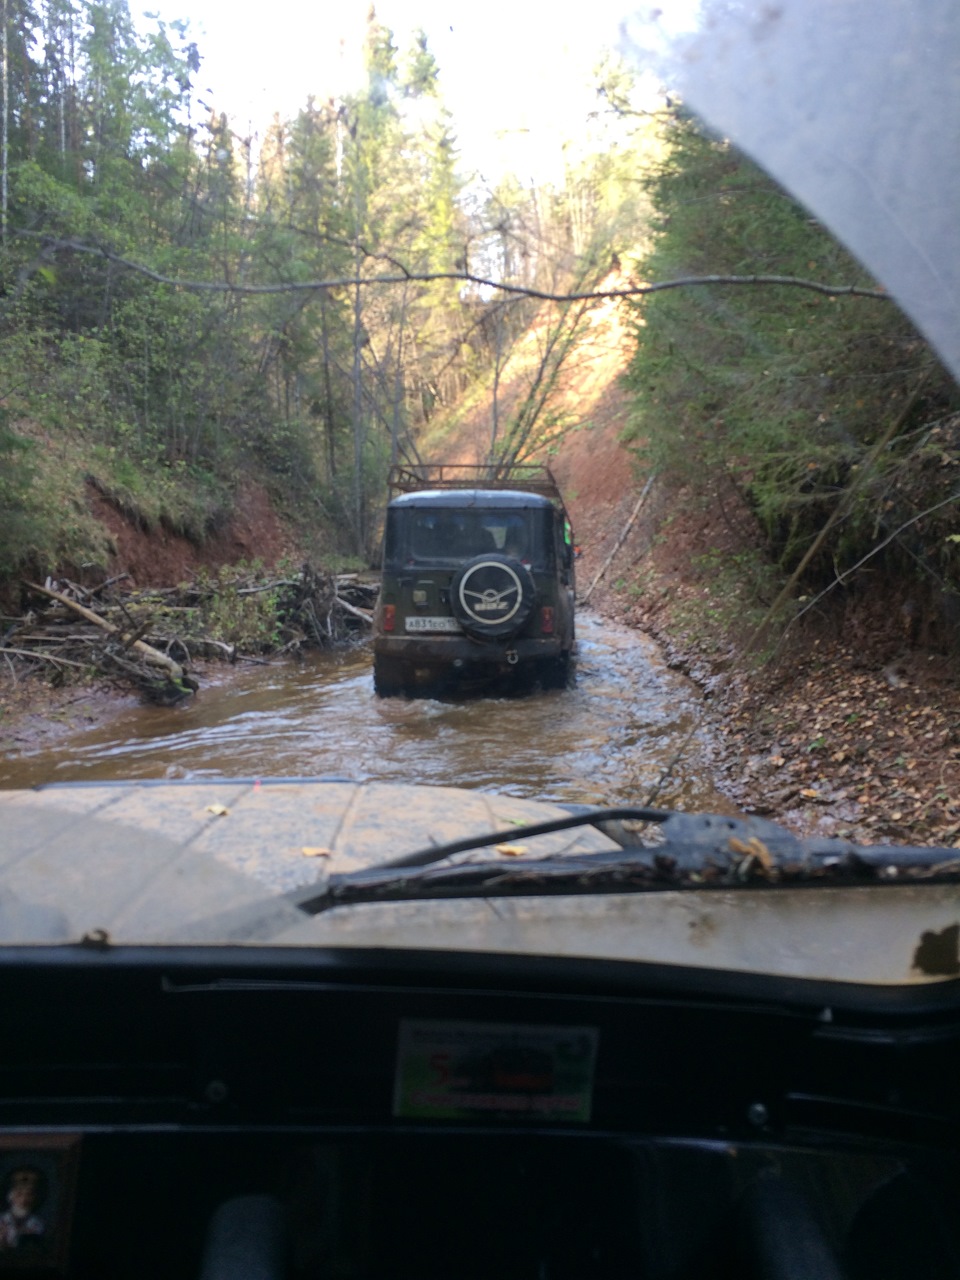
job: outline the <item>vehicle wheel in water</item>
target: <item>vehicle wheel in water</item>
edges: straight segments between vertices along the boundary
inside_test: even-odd
[[[377,695],[381,697],[389,697],[404,696],[412,682],[410,673],[405,664],[394,659],[374,658],[374,688]]]
[[[569,654],[562,654],[557,657],[546,659],[541,663],[540,682],[543,689],[563,689],[568,687],[572,673]]]

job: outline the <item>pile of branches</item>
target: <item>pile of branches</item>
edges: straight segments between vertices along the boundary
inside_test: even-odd
[[[169,705],[191,695],[200,686],[190,667],[199,659],[264,662],[266,655],[329,647],[352,639],[369,630],[378,587],[355,574],[333,575],[305,564],[298,574],[280,578],[229,570],[168,589],[133,590],[125,587],[126,574],[90,589],[66,579],[24,584],[28,607],[21,617],[0,616],[0,655],[13,670],[15,662],[45,665],[61,682],[72,672],[92,673],[137,690],[147,700]]]

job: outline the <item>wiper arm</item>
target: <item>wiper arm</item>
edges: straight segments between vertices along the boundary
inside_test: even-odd
[[[591,810],[585,809],[567,817],[529,824],[495,833],[487,833],[429,847],[377,865],[376,871],[398,868],[418,867],[441,861],[456,854],[490,846],[588,825],[624,819],[655,823],[662,823],[672,816],[671,811],[631,806]]]
[[[297,891],[289,897],[300,910],[311,916],[348,903],[423,899],[635,892],[785,884],[896,883],[916,879],[960,879],[960,852],[947,848],[899,846],[860,846],[840,839],[803,839],[767,820],[688,814],[634,807],[589,810],[563,818],[433,846],[356,873],[331,876],[320,893],[314,888]],[[442,867],[431,865],[464,852],[562,830],[626,819],[661,824],[663,844],[612,851],[454,864]]]

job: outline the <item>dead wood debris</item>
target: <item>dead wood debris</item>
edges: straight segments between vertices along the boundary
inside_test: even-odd
[[[42,665],[59,683],[79,669],[135,689],[147,700],[169,705],[189,696],[200,686],[189,668],[198,659],[264,662],[267,655],[288,654],[345,643],[369,630],[379,584],[354,574],[332,574],[305,564],[298,573],[280,578],[225,572],[170,588],[126,589],[123,575],[92,589],[65,579],[25,584],[29,608],[20,616],[0,616],[0,657],[15,676],[18,665]]]

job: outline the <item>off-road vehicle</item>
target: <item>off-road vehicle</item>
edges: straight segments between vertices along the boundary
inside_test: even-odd
[[[551,686],[566,684],[574,641],[574,549],[570,524],[557,483],[547,467],[520,464],[507,469],[468,465],[423,464],[393,468],[389,480],[391,494],[385,523],[382,586],[374,622],[374,669],[376,690],[382,695],[409,693],[448,684],[534,676]]]

